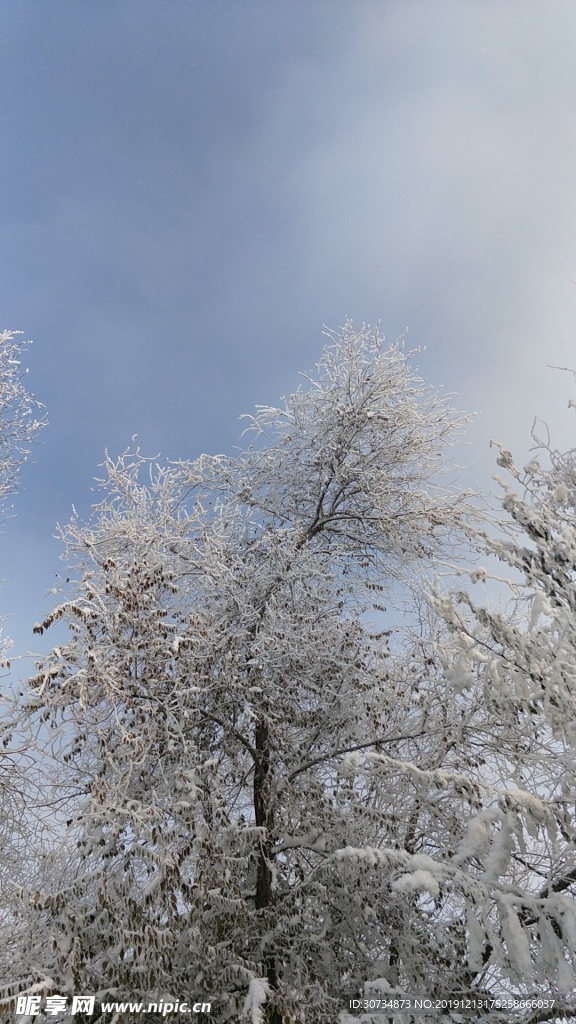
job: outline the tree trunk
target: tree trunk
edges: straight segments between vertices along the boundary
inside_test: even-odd
[[[264,910],[272,905],[273,897],[272,891],[271,844],[272,810],[270,806],[270,732],[268,724],[265,719],[260,719],[256,725],[255,738],[255,747],[257,754],[254,772],[254,804],[256,825],[264,830],[260,843],[257,865],[256,895],[255,900],[256,910]],[[272,991],[278,988],[278,980],[275,956],[271,956],[265,959],[267,981]],[[267,1024],[283,1024],[282,1014],[276,1008],[270,1008],[267,1015]]]

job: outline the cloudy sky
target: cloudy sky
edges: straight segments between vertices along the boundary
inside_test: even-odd
[[[487,442],[493,436],[521,454],[527,451],[533,415],[547,419],[560,445],[571,445],[570,376],[547,368],[549,363],[576,366],[576,5],[568,0],[137,0],[20,0],[0,5],[2,68],[0,76],[0,325],[35,339],[27,359],[30,385],[47,408],[49,420],[0,543],[5,581],[0,599],[18,652],[39,647],[29,628],[49,610],[60,546],[52,539],[56,523],[90,506],[90,485],[106,448],[117,454],[136,432],[144,453],[191,458],[202,452],[231,451],[239,432],[238,416],[258,402],[275,403],[320,356],[322,324],[378,322],[391,341],[409,326],[409,346],[426,346],[417,361],[425,378],[457,394],[460,408],[479,413],[470,430],[463,481],[490,489],[495,457]]]

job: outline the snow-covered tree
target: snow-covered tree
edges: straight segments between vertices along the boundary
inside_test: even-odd
[[[24,345],[15,338],[17,332],[6,331],[0,332],[0,524],[10,512],[9,499],[16,492],[20,469],[30,453],[33,440],[45,422],[40,414],[42,408],[33,395],[26,390],[23,381],[26,372],[21,369],[21,358]],[[0,638],[0,658],[5,656],[10,644],[8,640]]]
[[[65,530],[72,591],[38,629],[65,620],[69,637],[40,664],[20,713],[54,759],[54,792],[67,804],[68,833],[45,866],[43,882],[20,903],[27,936],[4,963],[7,998],[18,992],[94,992],[98,998],[158,1000],[208,996],[218,1020],[273,1024],[331,1024],[348,1020],[347,1001],[360,996],[448,996],[507,992],[553,993],[570,985],[574,914],[538,874],[546,857],[565,855],[573,836],[566,809],[540,788],[540,765],[535,761],[523,785],[512,776],[515,743],[524,743],[525,723],[485,701],[482,671],[454,600],[438,594],[439,618],[422,602],[425,574],[466,538],[473,515],[465,496],[443,482],[459,417],[415,376],[399,344],[386,349],[377,335],[347,327],[327,346],[317,371],[281,409],[259,408],[249,422],[252,444],[235,458],[215,457],[160,467],[134,452],[106,462],[102,499],[87,524],[73,520]],[[420,620],[420,633],[392,634],[383,601],[412,594],[412,621]],[[545,975],[560,948],[566,972]]]
[[[16,490],[18,473],[22,464],[30,453],[30,445],[43,423],[42,418],[36,418],[40,408],[38,401],[24,388],[21,361],[23,345],[15,339],[15,332],[3,331],[0,335],[0,509],[5,516],[7,509],[7,500]]]
[[[19,470],[29,454],[35,436],[43,424],[40,405],[24,386],[21,359],[23,346],[11,331],[0,332],[0,521],[10,513],[9,500],[17,488]],[[6,750],[6,743],[0,750],[0,929],[9,915],[7,893],[13,880],[21,871],[30,837],[29,822],[25,814],[21,770],[22,762],[16,760],[23,752]],[[0,663],[5,673],[9,667],[6,658],[11,643],[7,638],[0,636]],[[0,946],[4,940],[4,932],[1,933]]]
[[[498,443],[498,464],[508,475],[497,479],[502,488],[502,506],[507,518],[500,526],[499,535],[479,533],[478,544],[483,554],[500,559],[512,596],[504,610],[476,601],[471,587],[450,596],[436,592],[434,603],[448,627],[452,639],[441,659],[448,681],[464,706],[475,703],[482,708],[484,721],[470,742],[482,753],[487,775],[498,782],[498,797],[485,805],[469,827],[471,839],[464,862],[469,873],[486,872],[484,855],[497,862],[495,900],[507,903],[496,934],[507,948],[500,959],[500,969],[525,992],[536,996],[551,992],[557,996],[557,1014],[526,1019],[576,1018],[576,812],[574,799],[576,780],[576,450],[560,453],[534,434],[535,454],[522,471],[515,465],[511,453]],[[491,940],[477,959],[483,973],[494,972],[498,958]],[[477,566],[471,581],[477,584],[489,574]],[[518,975],[513,968],[514,951],[524,964]],[[492,743],[485,725],[490,722]]]

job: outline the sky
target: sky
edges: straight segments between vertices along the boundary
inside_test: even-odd
[[[488,441],[495,437],[523,459],[535,415],[546,421],[559,448],[573,446],[572,377],[549,364],[576,367],[576,5],[568,0],[182,0],[20,0],[0,5],[0,325],[34,340],[26,359],[29,386],[46,407],[49,423],[22,475],[21,489],[0,541],[2,586],[0,604],[17,654],[43,649],[30,628],[51,609],[56,574],[64,571],[54,529],[69,519],[73,506],[86,515],[104,452],[120,453],[137,433],[143,453],[175,459],[232,450],[242,429],[237,418],[257,403],[275,404],[321,356],[323,326],[371,323],[393,340],[408,327],[407,347],[423,348],[416,361],[424,378],[452,393],[459,409],[478,414],[468,429],[461,482],[490,492],[496,456]]]

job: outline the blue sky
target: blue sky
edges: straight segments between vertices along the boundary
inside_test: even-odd
[[[409,325],[409,345],[426,347],[417,362],[429,381],[457,393],[460,408],[480,413],[470,429],[463,482],[490,488],[494,463],[491,436],[523,455],[534,415],[547,419],[560,445],[572,445],[571,377],[547,369],[548,363],[576,366],[576,61],[576,5],[566,0],[164,0],[20,0],[0,6],[3,63],[0,78],[0,325],[35,339],[27,360],[31,387],[46,406],[49,420],[2,538],[2,604],[18,652],[39,647],[29,628],[49,610],[60,546],[52,538],[56,523],[90,506],[90,486],[105,449],[117,454],[136,432],[144,453],[176,458],[232,449],[240,431],[237,417],[258,402],[275,403],[316,362],[322,346],[321,326],[378,321],[391,341]]]

